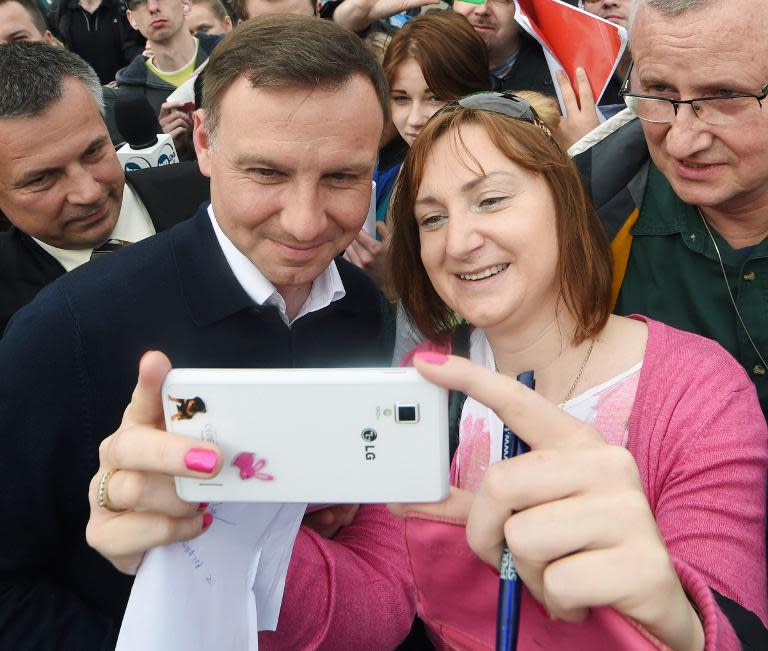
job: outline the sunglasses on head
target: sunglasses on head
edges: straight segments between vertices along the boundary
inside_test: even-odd
[[[536,126],[546,133],[549,137],[553,138],[551,131],[541,120],[533,107],[524,99],[510,92],[480,92],[462,98],[448,104],[434,115],[438,115],[458,106],[468,109],[487,111],[503,115],[503,116],[528,122]]]

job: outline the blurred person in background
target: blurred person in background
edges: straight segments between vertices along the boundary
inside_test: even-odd
[[[79,55],[95,69],[102,84],[107,84],[113,81],[118,70],[124,67],[144,50],[144,38],[131,26],[126,18],[122,0],[57,0],[52,4],[49,14],[49,23],[57,36],[67,48]]]
[[[430,12],[407,22],[393,37],[384,56],[383,65],[390,88],[390,104],[393,123],[403,143],[385,159],[380,157],[374,177],[376,184],[377,228],[381,241],[362,231],[347,250],[346,256],[354,263],[367,271],[381,289],[386,289],[384,263],[387,240],[386,214],[390,195],[401,164],[406,152],[428,120],[437,110],[449,102],[465,95],[489,89],[488,56],[483,40],[475,32],[464,17],[454,12]]]
[[[35,0],[0,0],[0,44],[6,44],[17,41],[43,41],[50,44],[53,39],[51,32],[47,28],[45,20]]]
[[[579,7],[589,12],[626,29],[632,5],[632,0],[580,0]],[[627,49],[600,100],[600,106],[617,106],[620,110],[624,108],[624,103],[619,94],[623,80],[631,62],[631,56],[628,48]],[[610,117],[607,112],[605,117]]]
[[[191,35],[200,32],[213,35],[223,35],[231,31],[233,27],[232,21],[225,7],[220,0],[192,0],[186,18],[187,25]]]
[[[457,0],[454,4],[454,10],[465,16],[486,44],[488,51],[493,90],[525,90],[536,91],[546,95],[556,96],[555,88],[542,48],[534,39],[526,34],[515,20],[515,5],[513,0],[486,0],[479,4]]]

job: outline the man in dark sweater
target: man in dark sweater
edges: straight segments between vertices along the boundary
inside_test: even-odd
[[[240,26],[214,54],[205,74],[203,109],[195,114],[195,143],[201,170],[211,177],[211,204],[202,206],[195,217],[159,235],[84,265],[45,288],[31,304],[17,313],[0,344],[0,374],[14,381],[0,383],[0,430],[4,438],[0,466],[7,487],[0,495],[0,595],[0,648],[100,649],[114,645],[134,573],[146,549],[199,535],[210,518],[203,505],[182,503],[175,495],[171,473],[201,476],[183,463],[189,449],[205,448],[203,455],[217,455],[215,446],[160,431],[161,398],[134,401],[125,413],[147,425],[120,427],[126,405],[130,402],[140,358],[149,350],[164,352],[175,365],[193,367],[312,367],[386,364],[392,349],[383,340],[381,296],[363,272],[338,257],[360,230],[370,201],[371,177],[389,100],[383,72],[355,35],[327,21],[295,16],[258,17]],[[330,648],[343,632],[357,631],[361,648],[394,648],[408,632],[415,611],[402,542],[402,523],[380,506],[362,506],[343,536],[325,540],[302,526],[292,558],[302,557],[299,568],[288,570],[284,603],[300,604],[309,587],[328,589],[309,621],[304,607],[282,608],[277,632],[260,635],[264,647],[275,649]],[[94,499],[89,523],[89,483],[94,490],[107,470],[113,471],[102,500]],[[100,458],[107,449],[133,454],[134,461]],[[155,352],[142,363],[144,384],[148,362],[163,357]],[[168,452],[180,443],[185,449],[178,458]],[[347,594],[367,594],[350,604]],[[376,534],[385,526],[392,539]],[[362,613],[373,614],[360,628]]]

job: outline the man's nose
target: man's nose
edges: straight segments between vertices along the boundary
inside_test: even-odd
[[[676,115],[671,123],[665,139],[667,152],[676,159],[684,160],[704,151],[712,144],[713,138],[711,127],[697,117],[692,107],[687,104],[680,104]]]
[[[316,243],[327,226],[327,218],[322,201],[321,191],[315,182],[300,183],[286,190],[286,202],[281,218],[281,227],[288,237],[296,243]]]
[[[159,0],[146,0],[147,8],[150,13],[155,13],[160,10],[160,5]]]
[[[70,173],[68,180],[69,186],[67,194],[67,200],[70,204],[80,206],[93,206],[99,203],[105,196],[106,192],[103,184],[99,181],[86,169],[82,168],[78,169]]]

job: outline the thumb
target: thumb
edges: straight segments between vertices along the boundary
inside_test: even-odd
[[[160,426],[164,423],[162,400],[162,384],[171,367],[170,361],[166,355],[158,351],[147,351],[140,360],[138,381],[132,395],[131,401],[125,411],[123,420],[123,424],[136,424]]]

